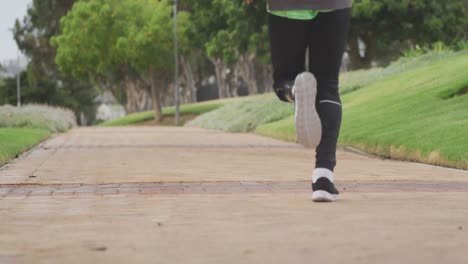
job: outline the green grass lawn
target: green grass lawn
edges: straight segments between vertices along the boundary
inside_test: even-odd
[[[459,167],[468,168],[468,94],[453,96],[468,87],[468,52],[457,56],[430,64],[375,83],[343,97],[344,107],[344,116],[343,127],[340,139],[341,143],[359,146],[369,152],[391,157],[425,161],[436,164],[445,164]]]
[[[348,72],[340,75],[340,93],[343,95],[360,89],[380,80],[427,65],[431,64],[449,57],[453,57],[455,53],[444,51],[442,52],[431,52],[418,57],[408,58],[401,58],[384,68],[379,67],[366,70],[360,70]]]
[[[296,142],[297,141],[295,129],[294,124],[294,116],[292,115],[284,119],[274,122],[260,125],[256,128],[255,133],[265,136],[283,140],[288,141]]]
[[[0,128],[0,165],[4,164],[15,157],[17,155],[31,148],[41,141],[48,137],[51,133],[49,131],[44,129],[28,128]]]
[[[468,53],[464,52],[448,58],[431,63],[379,81],[343,96],[344,115],[339,144],[355,146],[369,153],[396,159],[416,161],[468,169],[468,97],[466,93],[468,85]],[[262,125],[257,128],[256,132],[260,134],[287,140],[295,140],[293,118],[289,117],[278,122]]]
[[[230,99],[207,101],[198,103],[182,105],[180,108],[180,115],[198,115],[215,110],[230,102],[241,100],[237,98]],[[145,112],[142,112],[130,114],[122,118],[102,123],[100,126],[120,126],[137,124],[142,122],[149,121],[154,119],[154,111],[149,111]],[[174,115],[175,111],[175,107],[168,107],[163,109],[163,116],[170,116]]]

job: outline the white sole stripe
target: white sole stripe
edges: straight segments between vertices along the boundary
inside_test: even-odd
[[[339,199],[339,195],[329,193],[326,191],[320,190],[316,190],[318,191],[313,191],[312,198],[313,201],[318,202],[331,202],[336,201]]]
[[[321,104],[322,103],[331,103],[336,104],[342,106],[342,104],[341,103],[329,100],[323,100],[318,102]]]

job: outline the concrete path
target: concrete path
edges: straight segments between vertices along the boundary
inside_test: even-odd
[[[313,164],[313,152],[296,145],[248,134],[232,134],[189,128],[143,127],[83,128],[55,137],[0,171],[0,263],[315,263],[468,263],[468,173],[410,163],[374,159],[344,151],[338,152],[339,164],[336,173],[338,187],[342,193],[342,201],[331,204],[311,203],[309,181]]]

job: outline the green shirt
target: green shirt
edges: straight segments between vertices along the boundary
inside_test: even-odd
[[[293,10],[275,11],[271,11],[269,10],[270,13],[281,17],[285,17],[290,19],[305,20],[311,20],[315,18],[318,14],[321,11],[315,10]]]

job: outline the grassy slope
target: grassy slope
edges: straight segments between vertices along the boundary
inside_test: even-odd
[[[284,119],[274,122],[258,126],[255,131],[255,133],[269,137],[283,140],[296,142],[297,140],[294,125],[294,116],[289,116]]]
[[[398,75],[398,77],[385,80],[370,86],[344,97],[345,113],[341,139],[342,143],[361,145],[368,151],[379,153],[397,158],[409,151],[414,153],[412,159],[426,159],[430,162],[436,163],[444,159],[461,162],[468,162],[468,95],[454,97],[449,99],[444,99],[445,95],[468,86],[468,53],[464,55],[437,62],[425,67]]]
[[[289,117],[293,114],[293,105],[281,102],[272,94],[260,96],[251,96],[246,100],[242,100],[236,103],[226,105],[216,110],[198,117],[191,121],[186,125],[215,129],[219,129],[231,132],[245,132],[252,131],[256,129],[265,135],[272,136],[279,134],[281,138],[291,140],[295,139],[295,133],[293,128],[285,126],[283,129],[281,124],[291,124],[286,121],[283,121],[278,124],[265,125],[266,124]],[[439,61],[451,57],[456,56],[452,53],[429,53],[419,57],[413,58],[403,58],[393,63],[389,66],[385,68],[376,68],[345,73],[341,75],[340,84],[340,90],[342,94],[348,94],[379,81],[422,66],[429,65],[435,61]],[[289,122],[293,120],[289,118]],[[266,125],[266,127],[261,126]]]
[[[371,153],[398,159],[413,160],[468,169],[468,94],[447,98],[451,94],[468,86],[468,52],[434,62],[380,81],[343,96],[344,108],[344,117],[340,139],[340,144],[353,145]],[[292,117],[283,120],[258,127],[256,131],[261,134],[283,139],[295,140]]]
[[[38,143],[46,138],[50,135],[49,131],[43,129],[25,128],[0,128],[0,165],[4,164],[13,158],[17,155],[29,149],[34,146]]]
[[[221,107],[227,103],[232,102],[239,100],[240,99],[226,99],[222,100],[217,100],[191,104],[182,105],[180,109],[180,115],[199,115],[207,112],[212,111]],[[100,126],[119,126],[136,124],[154,119],[154,111],[149,111],[145,112],[142,112],[130,114],[122,118],[102,123]],[[175,111],[175,107],[168,107],[163,109],[163,115],[167,116],[170,115],[174,115]]]
[[[392,63],[387,68],[374,68],[366,70],[359,70],[345,73],[340,76],[340,93],[343,95],[367,86],[379,80],[393,76],[427,65],[434,63],[435,61],[439,61],[449,57],[453,57],[455,53],[449,52],[432,52],[421,56],[410,58],[402,58]]]

